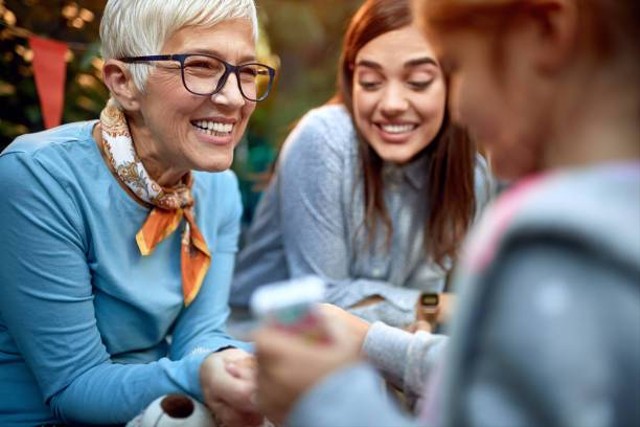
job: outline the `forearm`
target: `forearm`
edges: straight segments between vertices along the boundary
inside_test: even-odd
[[[447,342],[447,337],[423,332],[410,333],[384,324],[376,321],[369,329],[363,345],[363,352],[372,363],[384,374],[385,378],[411,395],[420,396],[424,393],[426,383],[440,359]]]
[[[326,296],[327,302],[337,305],[369,321],[382,321],[390,325],[402,327],[413,323],[416,319],[416,304],[420,294],[420,290],[401,288],[384,282],[361,279],[353,280],[329,281],[329,288]],[[373,297],[381,298],[379,302],[358,307],[363,301]]]
[[[228,346],[249,350],[250,346],[229,336],[226,331],[226,323],[229,313],[228,302],[230,284],[235,254],[231,252],[214,252],[213,261],[200,292],[194,301],[182,311],[175,325],[172,334],[171,359],[178,360],[195,351],[215,351]]]
[[[69,385],[51,397],[49,404],[55,416],[65,423],[86,424],[120,424],[126,422],[134,417],[156,398],[162,395],[172,393],[181,393],[188,394],[199,400],[203,400],[199,377],[200,364],[209,353],[203,353],[190,356],[180,361],[175,362],[165,358],[153,363],[124,365],[106,362],[89,369],[72,380]]]
[[[369,425],[400,426],[410,427],[418,425],[395,404],[384,391],[382,381],[371,367],[363,363],[351,366],[336,372],[321,381],[299,399],[289,416],[287,424],[293,426],[319,427],[334,426],[353,427]]]

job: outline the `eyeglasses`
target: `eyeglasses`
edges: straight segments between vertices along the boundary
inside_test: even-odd
[[[240,92],[245,99],[252,102],[258,102],[263,100],[269,95],[275,75],[275,70],[267,65],[256,63],[248,63],[236,66],[228,63],[214,56],[202,54],[173,54],[169,55],[160,55],[140,56],[119,58],[120,61],[127,63],[140,63],[162,61],[178,61],[180,65],[183,86],[190,92],[197,95],[209,96],[218,93],[225,85],[231,73],[235,74]]]

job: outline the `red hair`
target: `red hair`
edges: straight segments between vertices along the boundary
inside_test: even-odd
[[[557,6],[553,1],[533,0],[415,0],[418,18],[426,23],[425,28],[439,35],[461,30],[478,32],[498,37],[511,26],[517,25],[519,19],[541,16]],[[574,2],[578,13],[579,35],[585,45],[601,60],[606,60],[618,47],[631,44],[637,56],[640,52],[640,2],[636,0],[580,0]]]

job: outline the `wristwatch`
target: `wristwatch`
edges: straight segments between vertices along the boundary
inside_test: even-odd
[[[419,305],[421,312],[424,316],[428,322],[433,324],[437,323],[437,319],[440,307],[440,295],[437,293],[421,293],[419,300]]]

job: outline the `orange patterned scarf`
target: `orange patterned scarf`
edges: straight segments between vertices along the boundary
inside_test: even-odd
[[[158,243],[174,232],[184,218],[185,222],[182,240],[181,257],[182,283],[184,302],[186,307],[195,299],[211,262],[211,256],[206,243],[195,221],[193,208],[194,200],[190,190],[194,181],[190,172],[178,186],[169,189],[163,188],[150,177],[136,153],[125,116],[111,99],[102,111],[100,117],[102,139],[101,148],[120,181],[143,201],[154,206],[142,227],[135,237],[142,256],[150,255]]]

